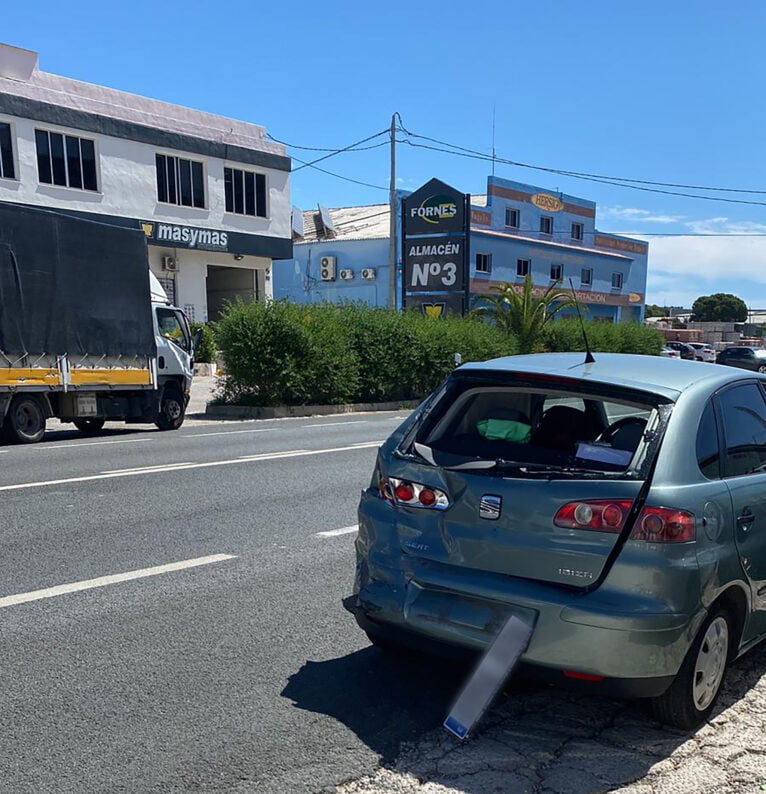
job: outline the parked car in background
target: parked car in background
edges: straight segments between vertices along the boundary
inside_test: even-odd
[[[696,360],[697,357],[695,349],[689,344],[678,341],[666,341],[666,346],[679,352],[681,358],[685,360]]]
[[[719,353],[716,359],[716,363],[745,369],[757,372],[766,373],[766,349],[738,346],[726,348]]]
[[[680,359],[681,355],[679,351],[667,346],[664,346],[660,354],[660,355],[667,358],[671,358]]]
[[[552,353],[504,358],[461,366],[381,446],[369,487],[361,495],[354,593],[343,602],[373,643],[386,650],[400,645],[449,653],[485,650],[512,615],[527,623],[532,632],[519,671],[559,685],[574,685],[604,695],[647,698],[659,720],[688,730],[711,714],[729,663],[766,636],[766,377],[720,367],[700,368],[697,363],[636,355],[600,354],[588,365],[578,353]]]
[[[716,351],[710,344],[695,342],[690,342],[689,345],[695,352],[696,360],[710,363],[714,363],[716,359]]]

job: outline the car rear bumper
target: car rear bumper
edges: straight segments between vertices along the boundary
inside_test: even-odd
[[[523,657],[514,674],[559,687],[608,697],[627,698],[644,698],[655,697],[664,693],[673,681],[674,675],[651,677],[618,678],[614,677],[595,680],[565,675],[564,670],[529,661]],[[474,648],[439,639],[370,617],[359,607],[356,596],[350,596],[343,600],[344,607],[353,614],[359,626],[372,638],[416,651],[471,664],[475,663],[480,656],[480,651]]]

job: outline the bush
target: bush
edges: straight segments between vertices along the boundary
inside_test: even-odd
[[[202,329],[202,335],[199,344],[195,350],[194,355],[195,362],[202,363],[211,363],[215,361],[217,352],[215,336],[214,330],[212,326],[204,323],[191,323],[191,328],[192,338],[194,338],[198,331]]]
[[[248,304],[238,301],[229,306],[216,326],[217,337],[226,371],[222,381],[222,397],[225,402],[258,405],[343,403],[352,398],[357,387],[356,361],[342,324],[334,323],[334,306],[300,306],[281,301]]]
[[[622,323],[618,324],[587,321],[583,324],[592,351],[659,355],[664,343],[663,337],[654,329],[635,323]],[[566,319],[551,323],[545,328],[545,349],[555,352],[585,351],[582,329],[578,319]]]

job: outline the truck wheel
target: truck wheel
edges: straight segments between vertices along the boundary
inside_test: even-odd
[[[733,636],[733,624],[729,613],[724,608],[718,608],[706,619],[692,645],[674,681],[665,693],[649,702],[651,712],[658,721],[685,730],[696,728],[708,719],[717,700],[731,655]]]
[[[22,395],[14,397],[5,420],[4,429],[7,436],[10,440],[20,443],[35,443],[41,441],[46,431],[46,418],[41,404],[35,397]]]
[[[162,431],[176,430],[182,426],[185,416],[185,401],[181,392],[175,388],[166,388],[163,394],[161,404],[160,411],[155,421],[155,425]]]
[[[77,429],[86,435],[96,435],[101,431],[105,423],[105,420],[100,418],[89,418],[87,419],[83,419],[75,420],[73,423]]]

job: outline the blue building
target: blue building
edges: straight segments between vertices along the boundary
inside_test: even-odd
[[[641,321],[644,313],[648,248],[645,242],[596,230],[596,204],[585,199],[495,177],[488,178],[486,195],[471,195],[470,290],[474,297],[493,293],[491,287],[506,282],[521,284],[528,273],[540,292],[557,282],[568,289],[571,281],[590,318],[608,322]],[[273,297],[302,302],[360,300],[374,306],[387,306],[388,282],[389,205],[370,206],[303,212],[294,225],[294,259],[274,262]]]

